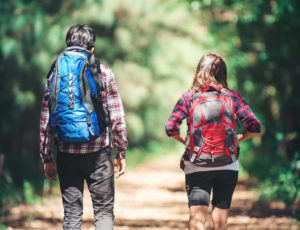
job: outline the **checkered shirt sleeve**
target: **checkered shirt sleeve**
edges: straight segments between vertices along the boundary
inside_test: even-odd
[[[256,133],[260,133],[261,131],[261,125],[259,120],[258,120],[253,112],[250,107],[245,100],[240,94],[239,92],[231,90],[229,91],[228,89],[228,91],[231,95],[234,102],[234,106],[235,108],[236,114],[241,122],[242,122],[246,130],[250,132]]]
[[[50,131],[49,118],[48,98],[49,94],[49,90],[50,80],[48,79],[45,87],[44,96],[42,102],[40,120],[40,155],[42,159],[43,163],[53,162],[52,155],[52,148],[51,150],[52,143],[52,139]]]
[[[189,110],[189,100],[188,93],[184,93],[186,94],[181,95],[174,107],[172,112],[167,121],[165,127],[166,133],[168,136],[172,136],[177,135],[180,133],[180,126],[183,120],[188,116]]]
[[[126,129],[125,116],[123,106],[120,95],[118,89],[114,74],[111,70],[109,70],[107,80],[107,105],[110,117],[110,120],[112,124],[113,143],[116,148],[117,157],[120,158],[125,158],[125,155],[128,143],[127,138],[127,133]]]

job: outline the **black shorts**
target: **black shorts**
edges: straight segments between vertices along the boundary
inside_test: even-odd
[[[212,204],[217,207],[221,209],[229,209],[231,205],[232,197],[237,183],[238,177],[238,171],[228,170],[220,170],[218,171],[197,172],[186,175],[186,190],[188,197],[188,203],[189,207],[192,206],[202,205],[209,206],[210,196],[211,188],[213,192],[213,197]]]

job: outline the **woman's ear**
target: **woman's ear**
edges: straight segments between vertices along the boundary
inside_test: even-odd
[[[94,47],[89,50],[91,51],[89,52],[94,53]]]

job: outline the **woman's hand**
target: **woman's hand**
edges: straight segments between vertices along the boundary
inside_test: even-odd
[[[258,133],[253,133],[246,130],[244,130],[244,131],[242,134],[238,134],[238,140],[239,142],[243,142],[243,141],[247,140],[257,134]]]

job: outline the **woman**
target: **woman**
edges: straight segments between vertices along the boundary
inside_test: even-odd
[[[228,89],[227,82],[227,70],[226,65],[222,57],[213,53],[207,53],[200,60],[197,66],[192,85],[192,87],[179,98],[165,126],[167,135],[172,137],[183,144],[187,147],[181,161],[181,167],[184,171],[186,176],[186,188],[190,212],[189,229],[192,230],[205,229],[205,224],[207,216],[211,190],[213,194],[212,205],[213,205],[212,214],[214,229],[227,229],[227,219],[233,194],[237,183],[239,167],[238,159],[239,151],[238,143],[246,140],[252,137],[255,133],[259,133],[261,128],[260,123],[242,96],[236,91]],[[243,124],[246,130],[241,134],[236,135],[235,117],[236,115]],[[187,118],[188,124],[188,133],[187,138],[180,133],[180,126],[182,121]],[[199,109],[198,116],[194,115],[196,107]],[[194,123],[197,117],[199,123],[194,125]],[[229,125],[219,124],[222,121]],[[229,138],[228,133],[231,134],[232,139]],[[201,127],[206,127],[198,132]],[[227,115],[226,119],[231,122],[224,121]],[[219,128],[225,127],[223,131]],[[216,107],[220,105],[220,109]]]

